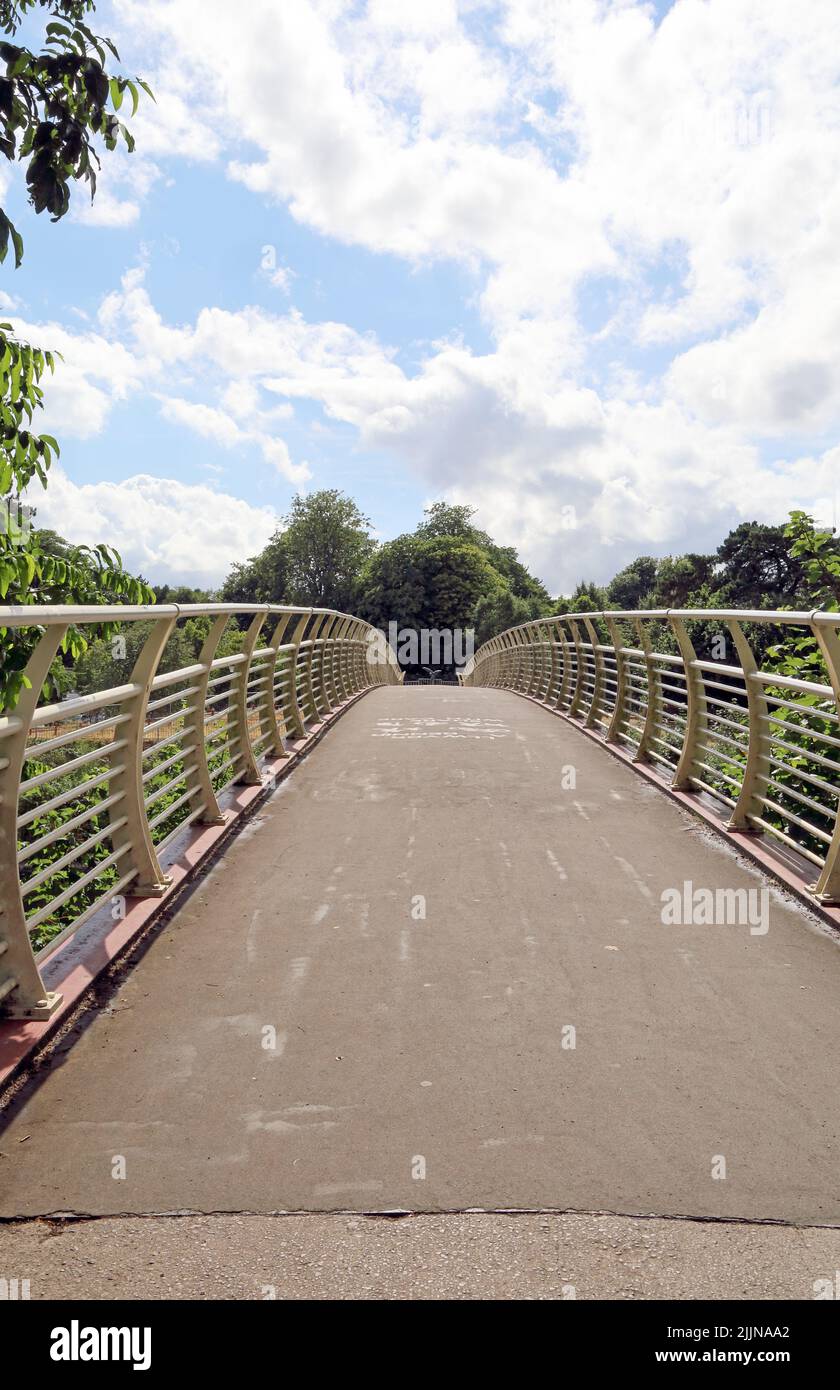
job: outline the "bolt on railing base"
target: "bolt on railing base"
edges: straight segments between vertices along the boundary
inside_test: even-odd
[[[171,885],[173,881],[172,875],[164,875],[161,879],[153,882],[149,882],[139,883],[133,886],[128,895],[140,897],[153,896],[162,896],[168,889]]]
[[[63,996],[60,992],[48,991],[43,999],[35,1001],[29,1005],[16,1005],[13,999],[5,1001],[3,1015],[4,1019],[18,1019],[34,1021],[44,1021],[50,1019],[62,1003]]]
[[[809,893],[812,893],[817,901],[823,906],[834,907],[840,906],[840,898],[835,894],[831,892],[817,892],[817,884],[816,882],[807,886]]]

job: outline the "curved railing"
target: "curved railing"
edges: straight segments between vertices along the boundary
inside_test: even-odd
[[[697,610],[658,610],[561,615],[516,626],[482,644],[461,683],[506,688],[534,699],[627,753],[632,761],[646,763],[673,789],[699,793],[727,814],[727,829],[769,835],[779,846],[814,865],[819,875],[811,890],[823,904],[840,902],[840,613]]]
[[[168,885],[160,856],[192,824],[222,824],[224,790],[235,783],[262,785],[261,763],[284,755],[339,707],[370,687],[402,680],[395,656],[380,632],[358,618],[330,610],[269,605],[164,605],[149,607],[0,607],[0,628],[19,629],[31,647],[24,686],[13,707],[0,717],[0,1013],[17,1018],[48,1018],[55,1004],[42,983],[38,962],[93,915],[119,897],[162,896]],[[81,632],[97,639],[110,671],[125,669],[123,682],[56,701],[41,694],[57,662],[67,662],[68,639]],[[186,649],[196,654],[191,664],[176,663]]]

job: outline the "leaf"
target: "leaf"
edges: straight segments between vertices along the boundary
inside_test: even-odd
[[[0,559],[0,597],[5,599],[8,593],[9,587],[13,579],[17,577],[17,568],[12,562]]]

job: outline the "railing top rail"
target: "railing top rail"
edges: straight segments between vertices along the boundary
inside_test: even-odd
[[[93,605],[12,605],[0,606],[0,626],[11,627],[53,626],[68,623],[135,621],[172,616],[216,616],[224,613],[237,614],[264,614],[327,615],[357,621],[364,621],[340,610],[304,605],[230,603],[213,602],[205,604]]]
[[[666,620],[671,617],[687,620],[714,621],[733,621],[796,625],[817,624],[827,626],[840,626],[840,613],[822,610],[810,610],[696,609],[665,609],[619,610],[604,610],[581,612],[564,612],[531,619],[508,628],[495,636],[501,636],[506,633],[519,632],[556,622],[601,619],[629,619]]]

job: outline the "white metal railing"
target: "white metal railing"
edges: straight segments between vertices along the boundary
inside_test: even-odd
[[[159,856],[192,823],[223,824],[219,794],[232,783],[261,784],[260,761],[283,755],[289,740],[303,739],[332,711],[366,688],[403,680],[392,649],[366,621],[331,610],[270,605],[168,605],[136,607],[0,607],[0,627],[33,630],[38,637],[26,668],[26,684],[13,708],[0,715],[0,1015],[24,1018],[47,1018],[57,1002],[42,985],[38,961],[116,896],[162,895],[168,884]],[[120,685],[51,703],[41,700],[42,689],[68,631],[146,623],[140,649]],[[201,648],[193,664],[167,671],[167,647],[184,621],[203,618]],[[220,644],[233,632],[236,650],[220,656]]]
[[[672,788],[704,794],[726,813],[728,829],[764,835],[813,864],[819,873],[811,891],[823,904],[840,902],[840,613],[713,609],[598,612],[560,615],[519,625],[483,643],[462,677],[462,684],[507,688],[532,698],[627,752],[633,761],[648,763]],[[721,659],[700,659],[696,651],[697,633],[704,630],[707,647],[713,632],[727,647]],[[785,655],[807,658],[808,679],[784,673]],[[772,657],[763,668],[755,652],[776,636]]]

